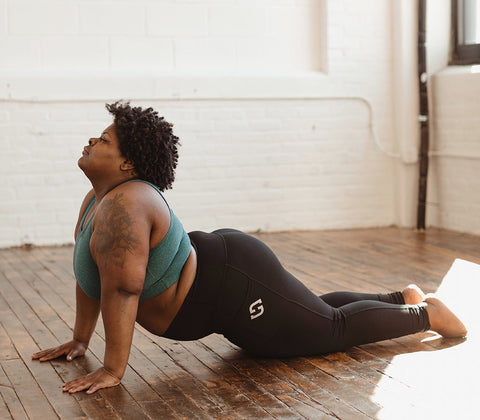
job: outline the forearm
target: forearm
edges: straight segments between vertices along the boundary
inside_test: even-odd
[[[76,286],[76,316],[73,334],[74,339],[88,346],[96,325],[100,311],[100,302],[88,297],[83,291],[77,283]]]
[[[127,365],[133,338],[134,328],[138,306],[139,295],[122,292],[117,290],[110,293],[106,296],[102,298],[101,309],[105,332],[105,339],[106,343],[104,361],[104,368],[121,380]]]

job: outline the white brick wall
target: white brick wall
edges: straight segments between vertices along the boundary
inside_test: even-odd
[[[376,148],[371,135],[372,125],[385,148],[395,150],[392,110],[391,12],[389,2],[370,0],[370,8],[357,6],[358,1],[292,0],[252,0],[102,1],[0,0],[0,9],[6,12],[0,20],[0,190],[0,247],[25,243],[47,244],[70,243],[79,205],[89,185],[75,164],[86,140],[111,122],[103,104],[113,98],[131,98],[133,103],[153,106],[173,122],[183,144],[175,189],[166,194],[188,230],[230,226],[248,230],[274,230],[339,228],[396,224],[395,162]],[[56,10],[55,20],[43,10]],[[58,31],[51,27],[61,20]]]
[[[264,68],[273,69],[320,70],[322,65],[320,58],[321,51],[317,48],[323,28],[318,23],[325,11],[325,0],[272,1],[198,0],[194,1],[174,0],[107,0],[88,1],[80,0],[0,0],[0,55],[2,59],[0,69],[91,71],[93,65],[98,70],[153,68],[158,71],[233,71]],[[129,60],[126,56],[128,52],[133,53]]]
[[[59,0],[39,0],[34,2],[22,0],[16,0],[12,1],[7,1],[7,10],[8,34],[13,37],[17,36],[48,35],[53,35],[57,36],[73,34],[78,32],[77,8],[75,2],[67,2]]]
[[[480,121],[478,117],[480,110],[478,99],[480,95],[480,73],[472,73],[469,66],[447,69],[434,76],[432,86],[432,94],[434,99],[432,109],[433,124],[431,147],[433,155],[430,160],[429,184],[427,212],[429,225],[438,226],[455,230],[480,234],[480,176]]]
[[[384,158],[369,138],[368,111],[363,103],[354,100],[338,101],[321,100],[219,101],[149,101],[143,105],[152,105],[175,123],[176,132],[182,140],[181,155],[175,189],[167,193],[168,198],[188,230],[233,226],[250,231],[258,229],[272,230],[330,228],[385,225],[392,222],[393,192],[389,183],[392,169],[388,159]],[[2,245],[25,243],[59,243],[71,241],[72,229],[83,194],[88,190],[88,184],[75,164],[88,137],[101,131],[111,120],[100,102],[77,104],[10,104],[2,111],[7,124],[2,126],[3,153],[0,158],[2,173],[0,226]]]
[[[191,229],[195,228],[200,217],[200,228],[209,229],[224,225],[237,226],[249,230],[261,229],[274,230],[356,226],[360,224],[374,225],[388,223],[392,215],[392,195],[390,187],[384,180],[391,169],[387,160],[383,159],[369,139],[368,124],[368,113],[363,104],[353,101],[289,101],[251,101],[240,104],[219,102],[206,104],[191,102],[192,111],[202,107],[202,112],[197,114],[200,121],[208,121],[204,131],[199,128],[199,121],[192,123],[192,128],[183,130],[177,123],[183,140],[182,157],[175,191],[171,195],[172,203]],[[352,200],[369,200],[369,206],[352,206]],[[171,107],[171,119],[180,120],[174,116],[177,110],[186,111],[183,107]],[[344,116],[331,119],[332,114]],[[351,142],[352,133],[356,140]],[[351,114],[358,116],[352,120]]]
[[[208,9],[204,4],[166,3],[151,3],[146,6],[147,22],[147,33],[152,36],[175,37],[207,37],[209,32]]]

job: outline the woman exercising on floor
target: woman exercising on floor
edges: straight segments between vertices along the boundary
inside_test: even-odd
[[[345,350],[352,346],[401,336],[431,329],[447,337],[466,336],[465,325],[436,297],[426,297],[415,285],[391,294],[371,294],[336,292],[318,297],[284,269],[272,251],[259,240],[237,230],[223,229],[211,233],[193,232],[187,234],[160,192],[172,186],[178,158],[178,139],[172,132],[172,126],[150,108],[131,107],[128,103],[115,103],[106,106],[115,121],[99,137],[90,139],[77,163],[94,187],[84,198],[75,232],[74,269],[76,280],[76,318],[72,340],[57,347],[35,353],[31,358],[46,361],[65,355],[69,361],[85,354],[100,312],[104,322],[106,344],[103,367],[63,385],[63,390],[72,393],[85,390],[89,393],[119,384],[127,365],[136,321],[153,334],[179,340],[194,340],[215,332],[221,334],[250,353],[267,357],[307,356]]]

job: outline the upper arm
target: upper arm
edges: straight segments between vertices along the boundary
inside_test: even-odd
[[[101,280],[102,296],[112,291],[121,291],[133,294],[140,294],[142,290],[148,261],[150,233],[152,224],[141,201],[127,190],[120,190],[106,195],[97,210],[93,225],[93,231],[90,246],[92,256],[98,268]]]

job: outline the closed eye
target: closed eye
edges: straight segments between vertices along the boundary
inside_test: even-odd
[[[103,132],[99,138],[101,141],[105,142],[109,142],[109,140],[105,137],[109,135],[108,134],[107,132]]]

